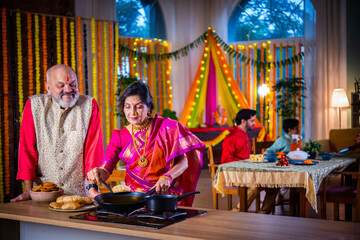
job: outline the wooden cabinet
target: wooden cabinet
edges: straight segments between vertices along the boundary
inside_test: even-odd
[[[351,93],[351,126],[352,128],[356,127],[360,127],[359,119],[360,109],[360,98],[359,100],[360,94],[358,93],[355,92]]]

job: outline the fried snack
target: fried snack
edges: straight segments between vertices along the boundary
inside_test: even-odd
[[[62,203],[61,209],[64,210],[75,210],[80,208],[81,207],[83,206],[80,203],[76,202],[68,202],[63,204]]]
[[[310,160],[306,160],[302,163],[307,164],[312,164],[314,163]]]
[[[261,154],[250,154],[250,161],[260,162],[264,161],[264,156]]]
[[[92,199],[88,197],[81,197],[81,202],[80,203],[88,205],[92,203]]]
[[[41,184],[37,186],[32,188],[32,191],[37,192],[45,192],[58,191],[62,189],[58,187],[55,183],[50,182],[46,182],[43,184]]]
[[[49,206],[55,209],[61,209],[62,205],[61,203],[53,202],[52,202],[48,205],[51,205]]]
[[[78,195],[63,195],[65,196],[61,196],[56,199],[56,202],[59,203],[63,203],[63,204],[65,203],[76,202],[80,203],[82,201],[82,197]]]
[[[130,187],[129,187],[125,185],[117,185],[113,187],[112,190],[114,193],[117,192],[129,192],[131,191]]]

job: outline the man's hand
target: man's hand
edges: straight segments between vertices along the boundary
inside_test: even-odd
[[[30,192],[25,192],[19,195],[15,198],[11,199],[10,202],[15,202],[20,201],[29,200],[31,199],[30,194]]]

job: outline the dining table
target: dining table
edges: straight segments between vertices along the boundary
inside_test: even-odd
[[[240,207],[239,211],[243,212],[247,212],[247,189],[256,187],[269,188],[281,188],[285,187],[295,189],[299,192],[299,217],[308,217],[308,204],[318,213],[316,195],[319,189],[323,179],[333,172],[341,172],[348,166],[356,161],[356,158],[339,156],[335,156],[330,160],[312,160],[314,164],[304,164],[285,166],[277,166],[275,162],[269,162],[265,161],[261,162],[250,161],[249,159],[222,164],[218,166],[214,180],[213,185],[220,193],[224,193],[224,189],[228,186],[237,186],[239,190]]]

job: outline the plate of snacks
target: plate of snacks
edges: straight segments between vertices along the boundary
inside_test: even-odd
[[[263,154],[250,154],[250,157],[249,161],[252,162],[256,162],[254,163],[259,162],[267,162],[267,160],[265,159]]]
[[[315,165],[319,163],[318,161],[310,160],[306,160],[302,161],[298,160],[299,161],[294,160],[293,163],[295,165]]]
[[[51,202],[49,205],[49,209],[55,211],[68,212],[87,211],[98,207],[98,204],[88,197],[84,197],[77,195],[65,195],[58,197],[55,202]]]
[[[54,201],[59,197],[63,195],[63,190],[56,185],[55,183],[50,182],[46,182],[44,183],[32,188],[30,192],[30,196],[33,201],[40,202],[48,203]]]

